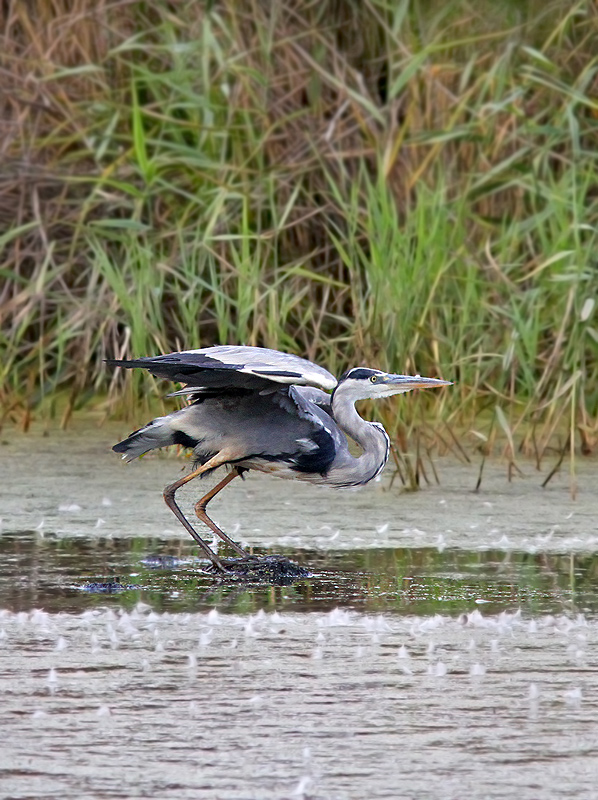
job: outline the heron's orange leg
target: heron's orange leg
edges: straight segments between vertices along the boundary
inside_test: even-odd
[[[243,557],[248,557],[248,553],[237,544],[212,521],[208,516],[205,510],[208,503],[226,486],[236,477],[242,474],[234,467],[230,473],[223,478],[220,482],[197,502],[195,506],[195,512],[198,518],[228,545]]]
[[[204,464],[179,480],[165,488],[163,494],[165,502],[181,523],[194,539],[206,555],[212,562],[216,568],[222,572],[226,570],[219,558],[193,528],[184,515],[177,504],[175,498],[175,494],[178,489],[194,478],[199,476],[226,463],[228,459],[222,455],[215,456]],[[219,535],[223,535],[221,531]]]

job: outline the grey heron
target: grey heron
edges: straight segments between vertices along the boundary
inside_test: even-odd
[[[416,389],[450,385],[446,380],[386,373],[379,370],[360,367],[349,369],[338,380],[327,370],[303,358],[269,349],[245,346],[217,346],[129,360],[108,360],[108,365],[129,368],[144,368],[157,377],[186,385],[172,395],[189,395],[190,403],[179,410],[151,421],[112,448],[129,462],[155,448],[176,444],[192,449],[194,466],[191,472],[164,489],[166,503],[217,570],[225,572],[226,566],[194,529],[176,503],[175,491],[196,477],[207,475],[221,466],[231,467],[229,473],[194,505],[196,516],[241,557],[250,557],[243,549],[220,529],[206,513],[207,504],[236,477],[251,469],[288,479],[292,478],[333,487],[353,487],[367,483],[380,474],[388,460],[390,440],[382,424],[363,420],[354,408],[357,400],[386,397]],[[354,457],[349,450],[347,436],[359,445],[362,454]]]

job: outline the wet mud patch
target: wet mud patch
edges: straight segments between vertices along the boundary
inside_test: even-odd
[[[313,576],[308,569],[297,564],[284,556],[272,554],[263,556],[250,555],[246,558],[221,559],[225,572],[221,572],[213,568],[209,569],[219,582],[226,583],[230,582],[246,584],[267,584],[275,586],[286,586],[291,585],[301,580]]]

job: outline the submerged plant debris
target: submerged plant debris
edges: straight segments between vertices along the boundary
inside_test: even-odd
[[[92,594],[117,594],[129,590],[139,588],[133,584],[125,585],[116,580],[115,581],[97,582],[89,582],[80,587],[82,591]]]

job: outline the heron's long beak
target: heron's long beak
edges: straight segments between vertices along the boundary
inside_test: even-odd
[[[380,378],[380,382],[387,387],[389,394],[405,392],[415,389],[420,389],[435,388],[443,386],[452,385],[452,382],[441,379],[393,374],[387,374]]]

